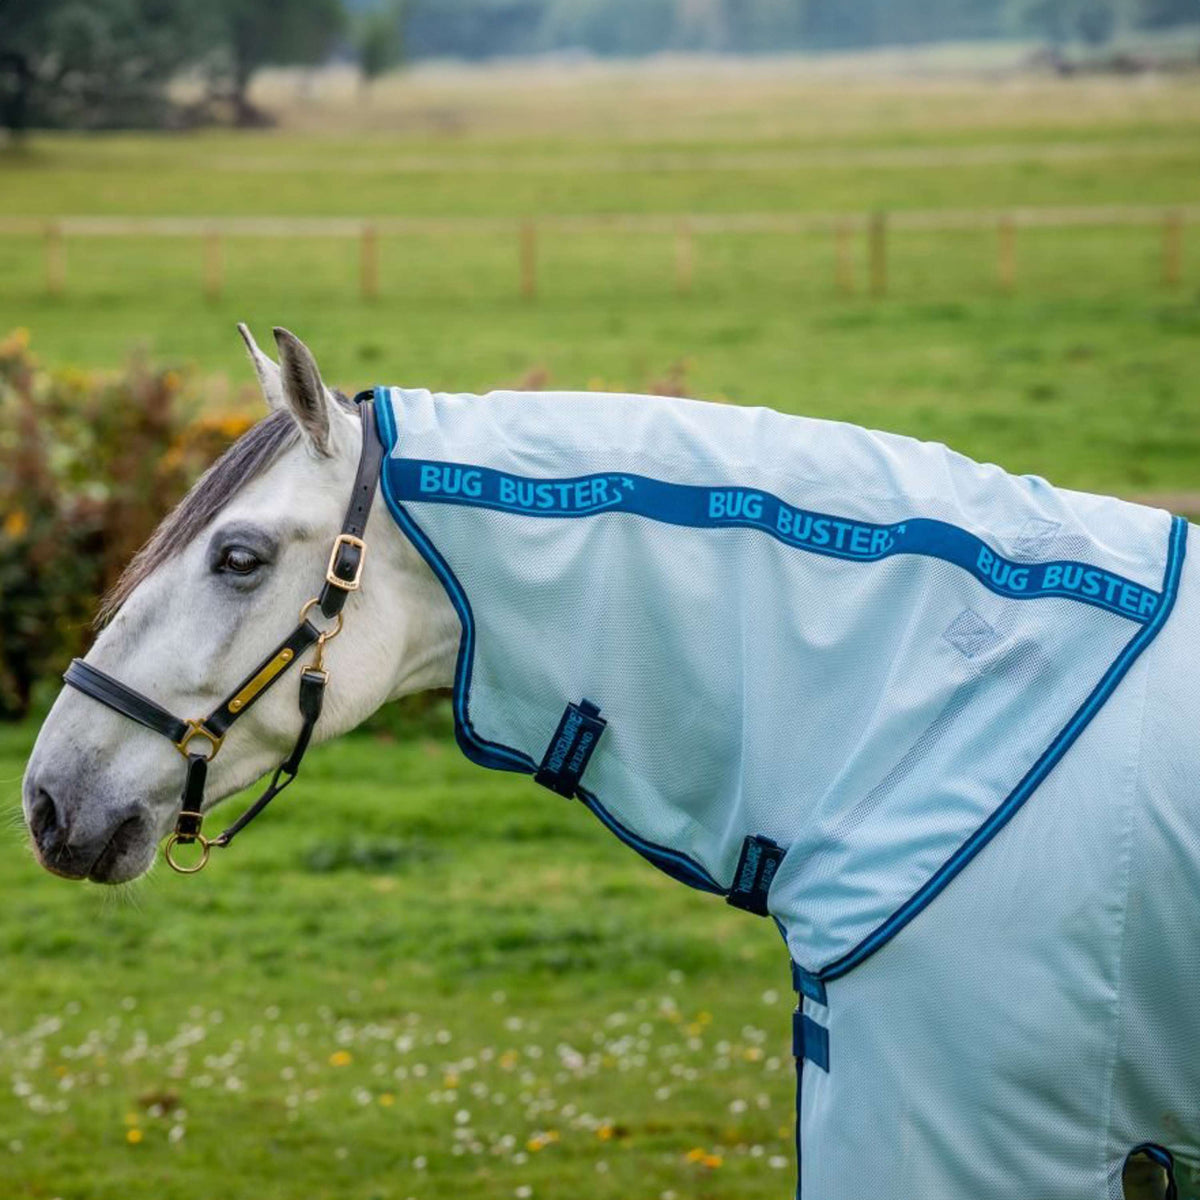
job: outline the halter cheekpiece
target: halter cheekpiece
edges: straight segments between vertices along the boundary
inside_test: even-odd
[[[295,779],[321,713],[329,674],[324,665],[324,645],[341,631],[346,598],[360,587],[367,546],[363,536],[378,484],[384,450],[377,428],[371,391],[355,396],[362,427],[362,447],[350,501],[339,533],[332,546],[322,589],[302,607],[297,625],[206,717],[185,720],[103,671],[79,659],[73,660],[64,675],[64,682],[145,727],[168,738],[187,762],[180,813],[164,850],[168,865],[182,874],[196,873],[206,865],[212,848],[230,845],[234,837]],[[202,810],[208,764],[219,752],[229,728],[313,646],[315,655],[300,674],[298,701],[302,724],[291,753],[275,770],[265,790],[241,816],[218,836],[208,839],[202,832]],[[175,858],[175,847],[195,843],[202,849],[199,859],[189,866]],[[332,626],[321,630],[310,618],[315,608]]]

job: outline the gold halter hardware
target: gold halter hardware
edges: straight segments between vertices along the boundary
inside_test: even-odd
[[[204,718],[199,719],[190,719],[186,720],[187,730],[183,738],[179,742],[174,743],[175,747],[185,759],[197,752],[189,748],[193,737],[201,737],[210,743],[210,749],[205,757],[211,762],[221,748],[224,738],[208,730],[204,723]]]
[[[324,656],[326,643],[334,638],[342,631],[343,623],[343,615],[340,611],[336,616],[336,622],[331,629],[321,632],[316,642],[314,658],[309,669],[327,676],[327,672],[324,667]],[[319,597],[314,597],[306,602],[300,610],[300,620],[304,621],[309,613],[319,602]]]
[[[164,848],[164,856],[169,866],[178,873],[185,874],[198,873],[207,865],[212,847],[223,844],[220,838],[209,839],[200,833],[185,838],[174,832],[169,837]],[[196,842],[201,848],[201,856],[193,865],[187,865],[179,862],[174,855],[174,847],[179,844],[190,845]]]

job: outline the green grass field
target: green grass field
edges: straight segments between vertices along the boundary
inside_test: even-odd
[[[201,876],[185,880],[159,867],[148,881],[115,894],[53,880],[36,869],[14,824],[0,860],[1,942],[8,968],[0,1030],[0,1177],[6,1197],[426,1197],[561,1196],[779,1196],[791,1187],[791,1064],[786,959],[775,927],[662,877],[608,835],[588,813],[523,781],[473,769],[444,738],[388,743],[359,734],[317,752],[284,803]],[[0,730],[0,780],[12,804],[31,729]]]
[[[437,1197],[755,1198],[790,1192],[792,1092],[786,959],[773,927],[660,877],[575,807],[518,779],[484,773],[463,762],[444,732],[394,742],[362,734],[320,751],[285,800],[203,876],[185,880],[160,869],[145,883],[113,893],[52,879],[35,867],[16,820],[21,769],[35,729],[0,728],[0,801],[14,816],[0,861],[0,938],[8,963],[0,1013],[0,1195],[34,1198]],[[535,378],[544,386],[641,389],[672,378],[693,394],[854,421],[946,441],[967,453],[1070,485],[1122,492],[1200,488],[1200,264],[1193,234],[1179,289],[1163,290],[1155,229],[1021,233],[1017,294],[998,294],[990,234],[895,234],[889,297],[850,296],[834,292],[834,247],[823,237],[723,236],[699,241],[694,293],[675,296],[670,238],[587,235],[543,240],[539,298],[518,300],[513,239],[489,235],[385,240],[382,296],[360,299],[354,242],[229,242],[223,299],[201,298],[199,245],[173,240],[72,241],[66,295],[47,298],[39,242],[0,236],[0,328],[26,326],[50,363],[113,366],[134,347],[239,384],[250,377],[232,323],[287,324],[313,345],[331,381],[353,390],[377,381],[479,390]],[[0,156],[0,215],[535,215],[539,213],[810,211],[1200,201],[1200,84],[1194,80],[844,80],[782,71],[638,75],[619,69],[520,78],[509,72],[414,77],[387,86],[369,102],[294,103],[283,129],[266,133],[37,138]]]
[[[1158,229],[1021,231],[1016,295],[998,294],[993,233],[894,234],[888,299],[865,298],[865,262],[858,262],[856,297],[836,294],[832,239],[822,236],[720,235],[699,240],[694,293],[676,297],[669,236],[547,235],[541,241],[539,299],[518,300],[515,239],[485,234],[383,239],[381,298],[368,303],[358,295],[358,246],[352,241],[230,239],[222,299],[202,299],[200,245],[184,239],[95,239],[70,242],[67,294],[47,298],[41,239],[0,237],[0,327],[27,326],[48,361],[112,366],[133,347],[242,381],[248,376],[233,323],[286,324],[310,341],[331,379],[352,390],[379,380],[474,391],[535,377],[557,387],[646,388],[681,364],[691,393],[839,418],[946,441],[965,452],[1072,486],[1129,492],[1200,487],[1194,357],[1200,326],[1200,273],[1194,233],[1185,249],[1183,286],[1163,289]],[[1192,80],[886,82],[732,73],[714,83],[689,75],[612,74],[415,77],[356,107],[330,108],[337,134],[299,105],[293,127],[264,133],[35,138],[27,149],[0,157],[0,215],[506,215],[591,212],[849,211],[853,210],[1200,201],[1200,82]],[[671,170],[655,169],[655,155],[670,154]]]

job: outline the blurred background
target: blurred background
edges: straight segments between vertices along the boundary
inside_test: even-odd
[[[234,323],[289,326],[314,348],[328,382],[353,392],[377,382],[479,392],[498,386],[662,392],[841,419],[940,441],[1018,472],[1200,513],[1200,262],[1200,0],[272,0],[0,0],[0,801],[9,817],[0,858],[0,1193],[26,1197],[647,1197],[780,1197],[794,1186],[787,961],[773,929],[658,875],[576,809],[520,780],[482,773],[459,758],[440,697],[400,707],[310,758],[304,778],[239,847],[192,880],[162,873],[113,892],[49,878],[26,851],[19,813],[22,766],[66,660],[86,646],[97,598],[194,477],[262,412]]]

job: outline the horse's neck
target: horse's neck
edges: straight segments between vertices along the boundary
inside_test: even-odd
[[[381,503],[376,518],[386,566],[384,584],[391,611],[385,625],[387,636],[400,639],[400,651],[388,698],[392,700],[427,690],[450,687],[453,683],[461,625],[445,591],[416,549],[400,531]]]

